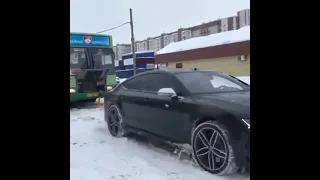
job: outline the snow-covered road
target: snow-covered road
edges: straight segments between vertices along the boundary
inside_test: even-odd
[[[166,151],[156,148],[149,144],[144,143],[140,143],[132,139],[122,138],[114,138],[109,134],[104,121],[104,113],[102,108],[99,109],[70,110],[70,180],[169,180],[173,179],[186,180],[222,180],[226,179],[241,180],[247,180],[251,178],[241,175],[237,175],[230,177],[225,177],[215,176],[203,171],[199,168],[193,166],[191,162],[187,161],[179,161],[177,157]]]

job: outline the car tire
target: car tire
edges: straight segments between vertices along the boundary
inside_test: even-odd
[[[107,124],[109,132],[112,136],[117,137],[122,137],[126,135],[126,133],[123,127],[123,117],[120,110],[117,105],[114,105],[114,104],[110,106],[107,111],[108,111],[107,116],[105,120]]]
[[[202,123],[195,128],[192,134],[191,140],[192,144],[193,153],[193,157],[197,164],[203,169],[209,173],[222,176],[229,175],[233,174],[237,172],[238,168],[235,162],[234,151],[232,146],[230,145],[228,129],[222,124],[215,121],[208,121],[203,123]]]

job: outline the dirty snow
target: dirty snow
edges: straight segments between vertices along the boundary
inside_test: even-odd
[[[157,55],[170,53],[189,50],[208,47],[239,42],[246,41],[250,40],[250,26],[246,26],[242,28],[237,30],[229,31],[213,34],[208,36],[192,38],[187,40],[172,43],[164,47],[164,48],[160,50],[156,53]]]
[[[156,148],[149,144],[139,142],[132,139],[122,138],[115,138],[110,135],[104,122],[104,113],[102,109],[85,109],[81,110],[70,110],[70,180],[157,180],[169,180],[173,179],[186,180],[237,180],[247,180],[251,177],[237,175],[230,177],[225,177],[215,176],[203,171],[199,168],[193,166],[191,162],[187,161],[179,161],[177,157],[166,151]]]

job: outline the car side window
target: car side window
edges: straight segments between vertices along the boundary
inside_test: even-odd
[[[173,80],[169,75],[161,74],[149,74],[145,76],[145,82],[146,86],[145,87],[145,91],[152,92],[157,92],[162,88],[171,88],[177,91],[176,85],[175,84]]]
[[[139,76],[124,83],[121,85],[130,90],[144,90],[145,86],[145,76]]]

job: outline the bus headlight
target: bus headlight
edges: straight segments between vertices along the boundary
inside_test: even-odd
[[[70,93],[75,93],[76,91],[74,89],[70,89]]]
[[[107,86],[107,88],[105,88],[109,91],[113,89],[112,88],[111,86]]]

